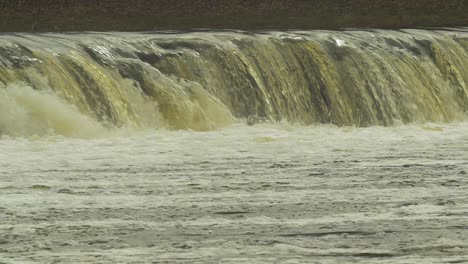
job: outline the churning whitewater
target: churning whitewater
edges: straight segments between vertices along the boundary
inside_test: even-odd
[[[0,128],[3,134],[14,136],[43,135],[53,133],[75,137],[92,137],[117,127],[142,129],[153,128],[188,129],[203,131],[224,127],[239,119],[251,123],[282,120],[305,125],[321,123],[350,126],[392,125],[396,123],[425,122],[443,122],[463,119],[468,108],[468,30],[461,28],[444,30],[356,31],[262,32],[118,33],[22,34],[0,36],[0,111]]]
[[[25,34],[0,34],[0,263],[315,263],[467,263],[468,241],[467,217],[468,207],[468,28],[432,30],[375,30],[252,32],[235,31],[203,32]]]

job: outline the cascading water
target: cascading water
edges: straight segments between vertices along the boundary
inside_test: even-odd
[[[443,122],[464,119],[468,106],[468,30],[461,28],[441,30],[359,31],[256,32],[124,33],[37,34],[0,35],[0,130],[5,134],[16,136],[53,133],[88,137],[115,127],[126,127],[142,129],[164,127],[175,129],[209,130],[223,127],[241,118],[250,122],[284,120],[305,125],[320,123],[361,126],[381,125],[388,126],[398,122]]]
[[[5,34],[0,37],[0,263],[413,263],[466,263],[468,248],[467,214],[468,132],[468,28],[432,30],[375,30],[256,32],[228,31],[209,32]]]

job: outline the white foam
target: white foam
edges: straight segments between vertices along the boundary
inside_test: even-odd
[[[25,84],[20,83],[9,85],[4,88],[0,88],[0,127],[2,134],[7,134],[11,136],[18,137],[42,136],[49,134],[58,134],[73,137],[90,138],[106,132],[106,129],[96,121],[83,114],[73,105],[67,102],[53,93],[48,91],[38,91]]]

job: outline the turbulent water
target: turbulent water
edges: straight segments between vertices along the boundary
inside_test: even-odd
[[[431,121],[437,122],[463,119],[468,108],[468,33],[465,29],[449,30],[355,31],[333,32],[324,31],[302,32],[203,32],[181,33],[108,33],[52,34],[30,35],[26,34],[4,35],[0,38],[0,80],[4,87],[0,91],[0,128],[4,134],[15,136],[41,135],[55,133],[70,136],[90,137],[101,134],[110,128],[120,127],[141,129],[154,128],[209,130],[224,127],[240,119],[253,123],[261,121],[285,121],[306,125],[320,123],[362,126]]]
[[[259,32],[224,31],[122,33],[0,34],[0,263],[393,263],[468,263],[468,121],[468,28],[432,30],[370,30]]]
[[[0,141],[0,263],[243,263],[402,263],[466,263],[468,248],[468,122],[448,125],[437,125],[357,128],[328,126],[306,127],[262,124],[249,127],[237,125],[218,131],[196,133],[189,131],[158,131],[90,140],[57,137],[35,140],[4,139]]]

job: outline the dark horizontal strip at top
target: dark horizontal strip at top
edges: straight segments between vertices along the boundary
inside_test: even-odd
[[[355,0],[78,0],[0,0],[0,31],[7,32],[82,31],[132,31],[175,30],[199,28],[221,29],[225,28],[238,29],[333,29],[361,27],[384,28],[432,27],[455,26],[468,26],[468,1],[464,0]]]

